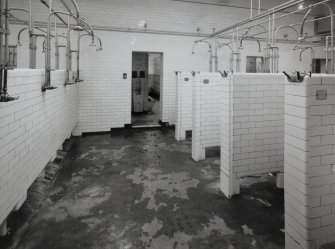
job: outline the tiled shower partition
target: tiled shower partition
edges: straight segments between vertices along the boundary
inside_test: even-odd
[[[197,161],[205,159],[205,154],[206,148],[211,147],[220,146],[220,103],[224,86],[224,81],[228,79],[224,77],[219,73],[201,73],[193,77],[193,109],[192,144],[192,156],[193,160]]]
[[[285,189],[285,235],[286,244],[285,248],[296,249],[318,249],[322,245],[335,241],[335,120],[335,97],[334,90],[335,76],[331,75],[313,75],[312,78],[306,77],[302,83],[298,83],[286,82],[285,92]]]
[[[175,135],[175,139],[178,141],[186,139],[186,131],[192,131],[192,73],[188,71],[189,72],[184,72],[176,72],[176,114]]]
[[[248,74],[238,73],[231,76],[230,84],[224,86],[224,92],[220,107],[221,117],[221,180],[220,187],[223,193],[228,197],[239,193],[240,178],[242,177],[267,173],[283,172],[284,160],[284,84],[285,80],[283,74]]]

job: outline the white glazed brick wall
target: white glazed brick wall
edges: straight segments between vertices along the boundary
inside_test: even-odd
[[[237,178],[245,176],[278,171],[283,171],[284,160],[283,156],[284,142],[284,74],[234,74],[232,77],[233,101],[233,152],[232,156],[233,164],[233,170]]]
[[[196,161],[205,159],[205,150],[207,147],[220,146],[220,106],[221,96],[223,89],[223,79],[220,73],[200,73],[193,77],[193,106],[192,117],[193,121],[192,130],[192,158]],[[205,81],[209,81],[206,85]]]
[[[221,96],[220,107],[220,118],[221,128],[220,126],[221,134],[221,148],[220,159],[221,163],[220,172],[220,189],[227,197],[231,197],[235,191],[234,190],[238,182],[232,176],[234,175],[232,171],[232,154],[233,150],[232,146],[233,122],[232,124],[233,119],[232,110],[233,110],[232,85],[232,75],[230,75],[226,78],[223,78],[223,88]]]
[[[176,1],[156,0],[141,0],[134,9],[134,0],[128,0],[119,1],[111,0],[93,1],[89,0],[82,0],[78,3],[81,14],[91,25],[103,27],[95,33],[102,38],[104,51],[96,53],[94,48],[88,46],[90,42],[90,37],[84,37],[81,42],[82,46],[81,68],[84,81],[79,90],[80,97],[78,126],[76,130],[77,135],[83,132],[107,131],[111,128],[120,127],[131,122],[131,51],[160,52],[164,53],[163,65],[161,120],[175,125],[176,108],[175,103],[175,80],[174,71],[192,70],[206,72],[208,71],[208,45],[199,43],[193,56],[191,53],[193,42],[201,38],[197,36],[197,28],[200,27],[200,34],[210,34],[213,28],[220,29],[224,26],[234,24],[250,14],[248,9],[224,7]],[[297,65],[302,66],[301,70],[308,70],[307,57],[299,63],[299,51],[292,52],[293,44],[279,44],[281,58],[279,63],[280,71],[289,70]],[[256,41],[245,41],[243,45],[245,49],[241,51],[241,64],[242,72],[246,67],[246,56],[255,56],[259,55]],[[25,30],[22,36],[22,47],[18,47],[18,59],[19,67],[28,67],[28,36]],[[38,1],[32,1],[35,20],[45,22],[47,18],[48,10]],[[229,68],[229,51],[225,47],[219,50],[219,69],[224,70]],[[29,1],[10,0],[10,7],[28,8]],[[38,39],[38,68],[42,68],[44,64],[44,54],[40,52],[42,39]],[[16,44],[16,35],[21,26],[11,24],[11,44]],[[300,14],[288,19],[278,21],[278,26],[287,22],[294,23],[302,21]],[[138,27],[138,23],[143,20],[148,23],[147,33],[137,33],[144,31]],[[284,38],[284,34],[289,33],[290,38],[294,39],[294,34],[283,30],[278,33],[278,38]],[[165,32],[187,32],[186,36],[173,35],[164,35]],[[132,33],[118,32],[114,30],[122,29],[138,29]],[[26,13],[15,12],[15,16],[26,20]],[[64,49],[61,49],[61,69],[64,69]],[[56,10],[60,8],[58,1],[52,1]],[[313,30],[313,24],[307,24],[306,30]],[[122,80],[122,73],[128,73],[128,79]],[[151,30],[161,34],[150,34]],[[72,35],[73,40],[76,41],[76,36]],[[107,31],[110,27],[115,31]],[[325,57],[323,52],[319,57]],[[74,50],[77,43],[73,43]],[[196,36],[187,36],[191,33]],[[75,68],[75,59],[72,64]],[[272,0],[275,6],[276,1]],[[65,42],[61,39],[61,43]]]
[[[192,131],[192,82],[193,78],[191,72],[176,72],[176,114],[175,133],[175,137],[177,141],[184,140],[186,139],[186,131]]]
[[[239,180],[241,177],[272,172],[283,172],[284,158],[284,154],[283,150],[284,146],[284,78],[283,74],[250,74],[238,73],[231,76],[230,85],[225,85],[224,95],[221,104],[221,182],[220,187],[223,193],[228,197],[239,193]]]
[[[285,214],[286,248],[299,249],[317,249],[324,244],[335,241],[335,124],[335,100],[334,87],[335,77],[330,75],[315,75],[310,78],[306,78],[303,83],[286,83],[285,110]],[[316,100],[316,90],[327,90],[327,100]]]
[[[17,69],[9,72],[9,78],[8,82],[10,95],[19,96],[19,100],[6,103],[0,103],[0,224],[4,221],[10,212],[25,199],[26,191],[43,169],[50,159],[54,158],[57,150],[66,138],[70,136],[72,130],[76,124],[77,120],[77,85],[63,86],[65,80],[64,71],[56,71],[52,72],[52,84],[59,87],[54,90],[42,93],[41,88],[44,78],[44,70]]]
[[[93,49],[88,49],[82,54],[81,61],[81,73],[84,83],[79,86],[79,119],[77,131],[84,132],[107,131],[111,128],[122,127],[126,124],[131,123],[131,71],[132,51],[140,51],[163,52],[163,78],[161,86],[161,121],[175,124],[176,112],[176,84],[175,71],[187,71],[191,66],[195,70],[207,70],[208,64],[203,59],[201,50],[198,55],[192,56],[190,43],[191,45],[194,38],[173,36],[142,34],[121,33],[107,32],[97,32],[104,42],[104,50],[98,53]],[[122,79],[123,73],[127,73],[128,79]],[[87,39],[85,46],[90,42]],[[205,55],[208,51],[204,49]],[[81,49],[85,49],[84,44]],[[148,40],[150,36],[150,43]]]

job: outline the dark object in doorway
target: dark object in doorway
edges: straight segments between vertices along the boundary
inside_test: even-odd
[[[160,92],[155,90],[152,88],[151,87],[149,94],[150,97],[158,101],[160,100]]]

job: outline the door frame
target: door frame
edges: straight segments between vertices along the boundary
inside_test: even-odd
[[[160,98],[159,102],[160,108],[159,106],[160,111],[159,116],[159,120],[157,121],[161,122],[162,121],[163,113],[163,80],[164,56],[164,52],[150,51],[133,50],[132,52],[131,50],[131,64],[130,62],[131,68],[130,75],[132,75],[133,58],[133,54],[136,53],[145,53],[149,55],[150,54],[159,54],[160,56]],[[132,77],[130,82],[131,86],[130,89],[131,93],[130,110],[130,114],[131,120],[132,118],[132,100],[133,96],[132,87]],[[132,120],[131,121],[132,124]]]

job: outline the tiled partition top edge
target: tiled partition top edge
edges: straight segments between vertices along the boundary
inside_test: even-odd
[[[43,69],[15,69],[13,70],[9,70],[8,73],[8,77],[12,77],[27,76],[32,76],[36,75],[36,76],[40,75],[44,75],[45,70]],[[65,71],[63,70],[54,70],[56,71],[52,71],[51,74],[56,73],[65,73]]]
[[[285,84],[298,86],[317,85],[335,85],[335,75],[331,74],[315,74],[310,77],[309,76],[305,76],[304,80],[301,82],[289,82],[286,77]]]
[[[283,78],[286,76],[282,73],[234,73],[231,75],[239,77],[254,78],[272,78],[274,77]]]

